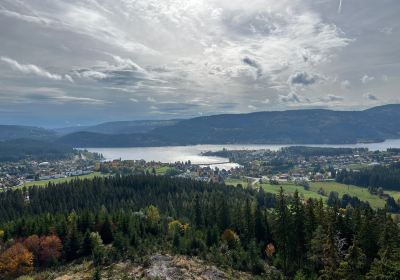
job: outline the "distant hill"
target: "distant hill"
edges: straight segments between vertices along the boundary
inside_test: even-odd
[[[392,138],[400,138],[400,105],[386,105],[362,111],[337,111],[317,109],[264,112],[259,112],[247,114],[229,114],[201,117],[178,121],[171,124],[158,126],[144,133],[139,133],[139,129],[130,134],[124,134],[120,132],[116,134],[97,133],[93,132],[75,133],[63,136],[58,141],[81,147],[161,146],[199,144],[289,144],[348,144],[362,142],[377,142]],[[112,127],[112,122],[104,127]]]
[[[60,137],[56,142],[83,148],[84,147],[135,147],[158,146],[163,146],[168,145],[169,141],[165,139],[161,136],[157,136],[150,134],[118,134],[114,135],[97,133],[91,132],[76,132]]]
[[[124,121],[108,122],[92,126],[82,126],[70,127],[55,129],[56,132],[61,135],[64,135],[77,132],[89,132],[105,134],[125,134],[142,133],[146,133],[156,128],[163,127],[171,126],[176,124],[180,120],[140,120],[138,121]]]
[[[382,141],[389,138],[400,138],[400,105],[388,105],[363,111],[350,111],[312,110],[298,110],[271,112],[260,112],[248,114],[232,114],[201,117],[182,121],[173,126],[166,128],[157,128],[151,132],[162,135],[171,141],[182,139],[186,144],[209,143],[256,143],[269,144],[273,143],[282,144],[339,144]]]
[[[38,139],[36,140],[43,139],[47,139],[47,140],[55,138],[56,134],[54,131],[45,129],[43,128],[27,126],[11,125],[0,125],[0,141],[10,140],[23,138],[32,139]]]
[[[13,139],[15,140],[0,141],[0,162],[9,162],[28,159],[33,160],[56,160],[69,158],[74,155],[74,151],[72,147],[64,144],[32,139]]]

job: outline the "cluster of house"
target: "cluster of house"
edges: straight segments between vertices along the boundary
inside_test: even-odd
[[[63,160],[59,161],[46,162],[24,161],[12,163],[4,163],[0,164],[0,189],[6,189],[22,185],[27,182],[62,178],[72,176],[78,176],[92,173],[95,166],[90,163],[82,161],[77,162],[73,160]]]
[[[12,176],[8,174],[4,174],[6,175],[0,177],[0,189],[6,189],[10,188],[14,186],[20,185],[23,178],[15,177],[17,176]]]
[[[215,168],[213,169],[209,167],[204,167],[197,165],[192,165],[191,167],[187,169],[183,172],[175,176],[176,177],[191,179],[199,181],[209,182],[216,183],[223,183],[225,179],[232,175],[232,171],[230,170],[221,169]]]
[[[350,168],[356,170],[362,166],[370,166],[400,162],[400,156],[398,152],[384,151],[373,152],[366,150],[359,153],[354,153],[334,155],[327,156],[327,155],[310,156],[306,157],[300,154],[286,153],[280,151],[260,150],[255,151],[243,150],[238,151],[220,151],[227,153],[230,159],[242,165],[241,169],[232,170],[234,176],[239,177],[248,176],[258,178],[267,175],[277,181],[325,181],[334,179],[334,175],[337,171]],[[213,154],[219,155],[218,152]]]

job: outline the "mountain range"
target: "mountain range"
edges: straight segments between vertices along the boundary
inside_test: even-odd
[[[400,138],[400,104],[392,104],[373,108],[361,111],[337,111],[321,109],[314,109],[279,111],[259,112],[244,114],[226,114],[207,116],[180,120],[108,122],[93,126],[64,128],[49,130],[34,127],[18,126],[0,126],[0,140],[7,140],[20,138],[45,139],[71,145],[75,147],[110,147],[191,145],[196,144],[351,144],[361,142],[378,142],[393,138]]]

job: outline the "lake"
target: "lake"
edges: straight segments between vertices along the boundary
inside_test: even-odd
[[[276,151],[284,147],[293,146],[325,147],[346,148],[367,148],[373,151],[382,151],[391,148],[400,148],[400,139],[392,139],[379,143],[365,143],[338,145],[262,145],[242,144],[202,145],[181,146],[161,147],[141,147],[119,148],[87,148],[88,151],[95,152],[103,154],[105,160],[112,160],[116,159],[129,160],[140,160],[173,163],[179,161],[186,161],[190,160],[193,164],[206,165],[210,165],[212,168],[217,167],[221,169],[228,169],[238,167],[239,165],[235,163],[228,163],[229,159],[219,157],[204,156],[200,153],[208,151],[218,151],[224,148],[230,150],[241,150],[239,149],[253,150],[270,149],[268,150]]]

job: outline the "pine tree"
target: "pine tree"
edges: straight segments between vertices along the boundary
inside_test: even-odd
[[[201,228],[204,224],[204,219],[203,214],[202,207],[200,203],[200,199],[198,195],[197,195],[195,199],[195,204],[194,208],[195,214],[195,222],[196,226]]]
[[[319,272],[321,273],[320,278],[326,280],[337,280],[337,269],[339,265],[340,260],[339,251],[335,238],[336,238],[333,228],[329,226],[326,237],[326,239],[323,245],[323,255],[322,259],[323,265],[323,269]]]
[[[321,225],[319,225],[313,234],[313,237],[310,243],[310,250],[308,253],[308,258],[310,262],[312,265],[314,271],[317,272],[321,270],[322,269],[324,264],[323,260],[324,256],[324,245],[327,239],[327,235],[325,231]]]
[[[107,217],[104,222],[101,226],[99,233],[105,245],[106,244],[110,244],[114,240],[113,233],[112,225],[109,217]]]
[[[248,199],[247,198],[245,205],[245,212],[244,210],[245,225],[244,240],[247,245],[250,241],[250,240],[254,238],[255,232],[254,234],[255,229],[254,218],[250,200]]]
[[[290,226],[289,228],[290,223],[286,197],[281,186],[278,196],[277,201],[277,205],[275,209],[275,232],[274,234],[277,245],[278,252],[284,274],[287,274],[289,266],[290,250],[289,252],[290,246]]]
[[[296,190],[293,197],[293,201],[291,205],[291,213],[293,217],[293,222],[292,229],[293,229],[291,241],[292,244],[290,250],[291,254],[291,258],[297,265],[297,269],[302,267],[303,260],[303,256],[305,251],[304,224],[305,217],[304,216],[304,209],[299,197],[298,191]]]
[[[266,242],[268,237],[267,235],[267,231],[265,223],[265,219],[261,208],[257,203],[257,205],[255,213],[255,237],[258,242],[264,241],[265,242]]]
[[[356,280],[363,279],[363,276],[366,265],[366,257],[359,246],[358,243],[357,237],[354,237],[353,244],[349,247],[348,252],[345,257],[343,261],[340,263],[338,271],[338,278],[345,280]]]

